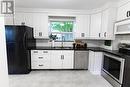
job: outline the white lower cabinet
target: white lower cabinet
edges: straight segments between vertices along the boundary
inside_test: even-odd
[[[60,51],[62,50],[57,51],[56,50],[52,51],[51,58],[51,69],[73,69],[74,55],[74,51],[69,51],[71,50],[68,51],[64,50]]]
[[[64,50],[31,50],[31,65],[32,69],[73,69],[74,55],[74,51],[66,50],[62,51]]]
[[[73,65],[74,61],[74,51],[62,51],[62,57],[63,55],[62,62],[62,69],[73,69],[74,63]]]
[[[89,51],[89,70],[92,74],[97,75],[101,75],[102,61],[103,57],[103,53],[101,52],[99,52]]]
[[[61,60],[62,55],[62,51],[57,51],[53,50],[55,51],[50,51],[52,52],[51,57],[51,69],[62,69],[62,58]]]
[[[50,58],[51,52],[46,50],[31,50],[31,65],[32,69],[49,69],[50,67]]]

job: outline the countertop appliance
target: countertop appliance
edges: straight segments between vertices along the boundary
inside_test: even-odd
[[[26,74],[30,72],[31,70],[31,58],[30,51],[28,49],[30,42],[28,41],[34,40],[33,37],[33,29],[29,27],[25,26],[19,26],[11,25],[7,25],[5,26],[6,38],[6,42],[7,52],[8,68],[8,73],[11,74]],[[35,45],[35,43],[31,43],[34,45]]]
[[[74,56],[75,54],[74,59],[74,69],[88,69],[88,63],[89,55],[89,51],[75,51]]]
[[[104,53],[103,65],[102,70],[102,76],[106,79],[115,87],[122,87],[123,82],[124,70],[125,59],[115,56],[110,54]]]
[[[130,43],[120,43],[119,46],[119,53],[124,53],[122,54],[130,55]]]

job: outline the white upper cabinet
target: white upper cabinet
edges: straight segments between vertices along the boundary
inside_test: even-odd
[[[34,19],[33,24],[35,34],[34,32],[34,38],[48,38],[49,31],[48,33],[49,29],[48,28],[48,15],[44,13],[34,13],[33,16],[33,21]]]
[[[92,14],[91,17],[90,30],[90,38],[96,38],[94,39],[99,38],[101,37],[101,32],[100,34],[101,28],[101,15],[103,14],[100,13],[96,13],[98,14]]]
[[[48,38],[48,15],[45,13],[16,13],[15,16],[14,20],[15,19],[14,23],[15,21],[15,25],[20,25],[24,24],[28,26],[33,27],[34,31],[34,38]]]
[[[28,26],[33,27],[33,14],[31,13],[16,13],[14,17],[14,21],[15,25],[20,25],[24,24]]]
[[[76,29],[74,30],[75,32],[74,31],[75,37],[75,39],[86,39],[84,38],[89,37],[89,29],[90,25],[89,27],[90,23],[90,15],[80,15],[76,16]]]
[[[96,39],[109,40],[113,40],[114,38],[114,24],[116,20],[116,8],[110,8],[108,9],[107,9],[103,11],[96,14],[92,14],[91,16],[90,31],[90,39]]]
[[[106,39],[110,39],[110,40],[114,39],[114,24],[116,20],[116,8],[111,8],[104,10],[102,13],[102,20],[101,33],[101,38]]]
[[[129,18],[130,18],[130,2],[126,4],[121,6],[118,8],[117,21],[123,20]]]

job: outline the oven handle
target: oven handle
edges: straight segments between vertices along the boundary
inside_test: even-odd
[[[118,61],[123,62],[126,60],[120,57],[113,56],[109,54],[104,53],[104,55],[110,57],[108,58],[114,59]]]

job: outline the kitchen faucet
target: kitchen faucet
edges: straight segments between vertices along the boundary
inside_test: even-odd
[[[65,37],[63,36],[62,37],[62,41],[61,46],[63,49],[64,45]]]

